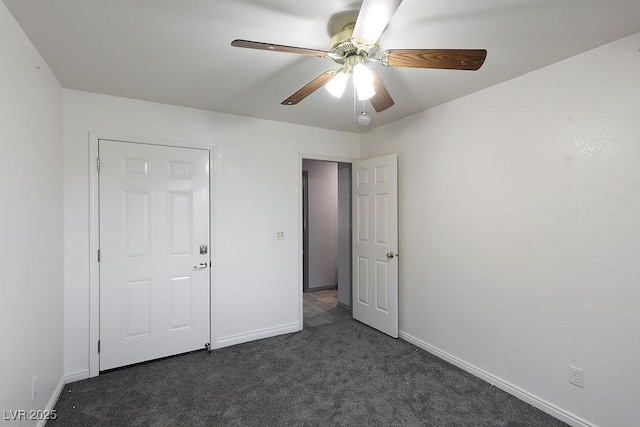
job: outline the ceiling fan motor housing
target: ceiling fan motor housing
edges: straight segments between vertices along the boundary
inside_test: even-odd
[[[343,27],[342,31],[334,35],[331,40],[329,50],[332,54],[330,57],[336,62],[340,64],[345,64],[348,58],[356,55],[362,57],[365,62],[370,57],[375,57],[379,48],[379,44],[377,42],[373,45],[364,49],[360,46],[355,45],[352,40],[353,31],[355,26],[355,22],[350,22]]]

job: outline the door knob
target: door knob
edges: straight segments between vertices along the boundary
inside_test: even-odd
[[[207,268],[208,264],[203,262],[204,263],[197,264],[199,265],[194,266],[194,269],[202,269]]]
[[[387,259],[389,259],[389,260],[395,257],[398,254],[394,254],[394,252],[393,251],[389,251],[386,255]]]

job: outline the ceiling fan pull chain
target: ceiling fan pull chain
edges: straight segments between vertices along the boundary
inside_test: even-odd
[[[353,88],[353,121],[356,122],[357,120],[357,115],[356,96],[356,87],[354,82],[353,84],[353,80],[352,78]]]

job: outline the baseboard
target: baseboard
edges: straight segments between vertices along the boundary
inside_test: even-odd
[[[400,330],[398,337],[417,346],[439,358],[444,360],[487,382],[492,385],[535,407],[552,416],[566,423],[575,427],[596,427],[596,425],[554,405],[549,402],[510,383],[469,363]]]
[[[283,325],[276,327],[257,330],[245,333],[218,338],[216,342],[216,348],[220,348],[242,343],[259,339],[267,338],[279,335],[296,332],[300,331],[300,326],[297,322],[294,323]]]
[[[351,307],[350,306],[343,303],[339,301],[337,301],[337,306],[338,306],[350,311],[351,309]]]
[[[314,287],[310,287],[308,291],[311,292],[320,291],[322,290],[337,289],[337,285],[335,284],[331,285],[322,286]]]
[[[88,379],[90,376],[89,370],[84,370],[65,376],[65,382],[66,384],[86,379]]]
[[[51,412],[54,408],[60,396],[65,385],[65,377],[62,377],[53,392],[43,412],[51,415]],[[37,427],[44,427],[47,421],[46,419],[42,419],[37,422]]]

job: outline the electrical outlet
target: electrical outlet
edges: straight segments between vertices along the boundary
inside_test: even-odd
[[[285,236],[284,235],[284,231],[278,230],[280,231],[276,231],[276,240],[284,240]]]
[[[38,393],[37,384],[37,376],[34,376],[32,382],[32,400],[35,399]]]
[[[570,377],[569,379],[571,384],[582,388],[584,387],[584,383],[583,370],[573,366],[569,366],[570,373]]]

